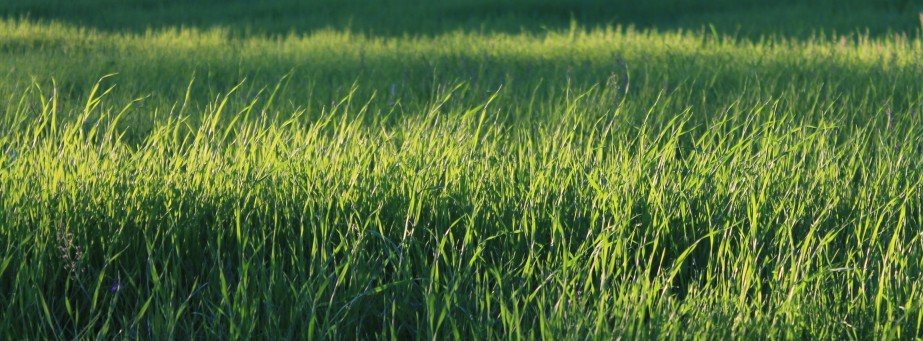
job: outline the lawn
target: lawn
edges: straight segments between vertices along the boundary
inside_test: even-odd
[[[803,1],[659,0],[640,2],[521,0],[380,1],[208,0],[8,0],[0,5],[0,335],[5,339],[482,339],[915,339],[923,336],[923,33],[917,1]]]

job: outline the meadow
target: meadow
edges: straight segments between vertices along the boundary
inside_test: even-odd
[[[0,4],[0,335],[5,339],[745,339],[920,339],[923,333],[923,32],[916,1],[737,1],[661,0],[616,4],[600,1],[455,0],[417,4],[406,1],[171,0],[13,0]]]

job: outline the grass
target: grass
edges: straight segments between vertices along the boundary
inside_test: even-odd
[[[713,25],[717,31],[734,36],[755,38],[766,34],[787,35],[809,35],[814,31],[837,31],[841,33],[868,32],[876,36],[898,31],[911,31],[917,27],[916,12],[923,7],[918,0],[814,0],[809,2],[794,0],[767,1],[763,0],[669,0],[627,1],[583,0],[568,1],[552,0],[459,0],[425,1],[390,0],[371,1],[359,0],[232,0],[228,1],[208,0],[177,1],[171,0],[12,0],[0,5],[0,16],[19,17],[60,21],[115,32],[143,32],[148,28],[165,28],[178,26],[206,28],[215,27],[228,27],[240,34],[275,34],[293,32],[306,32],[328,28],[373,34],[377,36],[434,35],[460,29],[491,32],[552,31],[568,27],[572,19],[585,26],[634,25],[644,28],[679,29],[696,30]]]
[[[499,10],[481,2],[454,2],[409,10],[408,18],[423,18],[444,6],[469,6],[476,15],[463,20],[423,21],[422,32],[380,22],[341,27],[342,13],[306,21],[288,32],[269,24],[271,16],[253,15],[250,29],[233,19],[235,11],[298,8],[294,2],[236,3],[202,23],[181,27],[164,17],[133,21],[137,8],[153,6],[171,14],[179,4],[152,1],[128,3],[119,17],[66,11],[68,5],[91,9],[104,2],[42,2],[0,4],[9,14],[0,27],[0,235],[0,336],[25,339],[160,338],[276,339],[281,338],[507,339],[720,338],[911,339],[923,336],[923,217],[922,44],[918,30],[871,16],[879,9],[916,25],[912,4],[865,4],[866,12],[820,16],[821,31],[758,29],[736,36],[717,20],[714,27],[656,26],[658,7],[633,9],[654,28],[604,23],[578,13],[542,30],[532,26],[557,20],[541,11],[516,19],[518,30],[507,29],[489,13],[534,7],[514,0]],[[774,8],[754,2],[734,8],[745,18],[776,12],[797,13],[800,7]],[[691,16],[717,18],[709,5],[690,2]],[[779,26],[802,21],[775,13]],[[214,3],[183,5],[203,11]]]

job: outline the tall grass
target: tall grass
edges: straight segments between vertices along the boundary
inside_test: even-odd
[[[333,30],[284,37],[238,36],[219,30],[177,29],[141,33],[109,33],[62,24],[10,19],[0,24],[0,61],[10,69],[0,84],[0,253],[0,334],[10,338],[400,338],[438,339],[503,338],[804,338],[833,339],[911,338],[923,335],[921,269],[923,265],[923,146],[919,39],[898,35],[876,38],[860,35],[750,41],[710,33],[571,28],[538,34],[452,32],[434,36],[380,37]]]

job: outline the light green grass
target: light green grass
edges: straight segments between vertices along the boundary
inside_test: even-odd
[[[915,31],[878,36],[857,34],[739,39],[711,30],[674,31],[574,25],[540,32],[479,31],[468,26],[428,35],[389,36],[330,29],[285,35],[241,34],[229,28],[180,28],[117,32],[67,23],[9,19],[0,23],[0,229],[0,334],[7,338],[164,338],[271,339],[288,338],[507,339],[724,338],[911,339],[923,335],[923,193],[923,61],[923,46]]]

